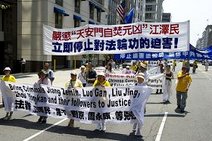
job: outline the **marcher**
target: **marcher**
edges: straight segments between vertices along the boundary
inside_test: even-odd
[[[86,82],[87,84],[86,79],[86,72],[85,68],[86,68],[83,64],[80,68],[81,71],[78,75],[78,79],[83,83],[83,87],[86,87]]]
[[[205,60],[204,64],[205,66],[205,71],[208,71],[209,64],[208,60]]]
[[[167,65],[165,69],[164,76],[165,74],[165,77],[163,89],[163,103],[166,104],[170,103],[169,98],[170,100],[171,91],[172,79],[174,78],[173,71],[172,73],[170,65]]]
[[[192,81],[192,79],[190,75],[189,74],[189,69],[185,66],[183,66],[182,69],[183,70],[179,72],[177,76],[178,81],[177,84],[176,89],[177,105],[177,109],[175,110],[180,110],[181,114],[182,113],[186,112],[184,110],[186,106],[186,102],[188,90],[190,85]]]
[[[49,78],[48,79],[48,74],[45,70],[41,70],[38,74],[39,79],[35,85],[36,85],[40,86],[40,84],[51,86],[51,82]],[[40,116],[37,122],[40,123],[46,123],[47,121],[47,116]]]
[[[48,74],[48,77],[50,80],[51,81],[51,85],[53,85],[53,82],[55,78],[53,70],[49,68],[49,63],[45,63],[44,66],[43,70],[44,69]]]
[[[196,70],[198,67],[196,59],[193,63],[192,67],[193,69],[192,68],[193,73],[196,73]]]
[[[23,58],[22,57],[20,61],[21,65],[21,72],[24,73],[25,71],[26,60]]]
[[[96,74],[97,76],[95,69],[94,71],[93,67],[91,63],[88,63],[86,66],[86,78],[87,84],[85,85],[90,86],[92,86],[96,79]]]
[[[137,121],[133,124],[133,129],[131,133],[129,134],[137,136],[142,137],[141,132],[142,125]],[[147,86],[145,82],[145,80],[144,73],[140,73],[136,75],[137,81],[138,82],[134,84],[137,86]],[[146,99],[143,104],[142,107],[141,112],[144,112],[145,114],[146,110],[146,103],[148,99]]]
[[[130,68],[130,66],[126,66],[126,68],[121,72],[124,74],[134,74],[134,73]]]
[[[114,73],[112,66],[112,64],[110,63],[108,63],[105,68],[105,72],[106,74],[109,73]]]
[[[136,64],[138,64],[136,62],[132,62],[132,64],[130,68],[134,73],[136,72],[137,68],[138,68]]]
[[[6,120],[10,120],[13,114],[14,109],[15,97],[14,95],[2,93],[3,100],[6,113],[6,116],[3,118],[1,119]],[[11,68],[9,67],[5,67],[4,70],[3,69],[5,75],[2,78],[3,81],[12,82],[16,82],[16,80],[14,76],[12,75],[11,74]]]
[[[77,73],[73,71],[72,71],[70,75],[71,75],[71,79],[65,84],[65,88],[68,90],[70,90],[74,88],[82,88],[83,86],[82,82],[78,79],[77,78]],[[70,120],[68,124],[69,127],[74,127],[74,119],[70,119]]]
[[[160,69],[160,73],[164,73],[164,66],[165,66],[161,60],[160,59],[158,65]],[[156,94],[162,94],[162,89],[156,89]]]
[[[136,74],[143,73],[144,74],[145,82],[143,82],[147,84],[149,77],[147,71],[147,63],[145,62],[140,62],[138,66],[139,66],[136,72]]]
[[[103,87],[101,88],[107,87],[111,87],[110,82],[109,84],[109,80],[108,82],[105,77],[105,73],[103,72],[97,74],[97,78],[94,83],[93,86],[94,87]],[[102,120],[102,122],[97,124],[97,125],[96,129],[102,131],[106,131],[106,124],[104,120]],[[102,97],[101,101],[102,100],[106,100],[106,97]]]
[[[173,60],[172,65],[172,71],[175,72],[176,64],[177,66],[176,60]]]
[[[185,60],[184,59],[183,66],[185,66],[188,70],[189,73],[190,71],[190,63],[189,59]]]

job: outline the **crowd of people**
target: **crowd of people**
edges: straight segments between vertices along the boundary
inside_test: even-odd
[[[97,87],[101,86],[102,87],[111,87],[110,82],[106,80],[105,74],[110,73],[115,73],[114,68],[115,65],[110,62],[107,63],[103,72],[96,72],[91,62],[85,64],[80,67],[80,72],[72,71],[70,73],[70,77],[68,81],[64,85],[65,89],[80,88],[90,86]],[[189,87],[192,81],[191,77],[189,73],[190,69],[190,65],[185,61],[182,66],[182,70],[178,72],[176,79],[177,79],[176,90],[177,107],[176,110],[178,110],[182,113],[186,112],[185,111],[187,95]],[[158,61],[158,66],[160,69],[160,73],[164,74],[164,84],[162,88],[157,90],[156,93],[163,93],[163,103],[166,104],[170,103],[170,98],[172,91],[171,89],[172,85],[172,81],[174,78],[174,74],[175,68],[177,64],[175,60],[174,60],[172,65],[168,64],[165,59],[165,61]],[[133,62],[131,66],[126,66],[126,68],[122,70],[122,74],[134,74],[137,80],[135,85],[140,86],[147,86],[148,78],[147,67],[148,69],[148,63],[145,61],[139,61],[137,62]],[[52,86],[55,78],[53,70],[50,69],[49,63],[45,63],[43,68],[38,74],[38,80],[35,84],[37,87],[41,84],[45,85]],[[12,116],[14,110],[12,104],[14,104],[14,99],[13,97],[5,99],[3,93],[3,101],[6,108],[6,116],[2,120],[10,120]],[[5,74],[2,78],[3,81],[16,82],[15,77],[11,74],[11,70],[8,66],[3,70]],[[142,125],[137,121],[133,126],[133,130],[131,134],[138,136],[142,136],[140,130]],[[106,131],[106,124],[104,120],[97,125],[96,129],[102,131]],[[46,124],[47,120],[47,116],[40,116],[37,122]],[[70,127],[74,127],[74,120],[70,119],[68,126]],[[146,111],[146,108],[143,108],[144,112]],[[143,107],[145,107],[146,101]]]

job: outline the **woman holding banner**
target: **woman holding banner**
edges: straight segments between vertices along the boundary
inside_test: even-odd
[[[39,79],[37,83],[34,85],[38,85],[40,87],[41,84],[51,86],[51,82],[49,78],[48,77],[48,72],[44,71],[46,70],[41,70],[38,74]],[[37,122],[40,123],[46,123],[47,121],[47,116],[46,115],[44,116],[40,116]]]
[[[2,119],[5,120],[10,120],[12,116],[14,109],[15,97],[16,96],[12,94],[14,93],[2,93],[4,105],[6,113],[6,116]],[[11,76],[11,71],[10,67],[7,67],[3,70],[5,75],[2,78],[3,81],[14,82],[16,82],[16,80],[14,76],[12,74]]]
[[[82,82],[78,79],[77,78],[77,73],[73,71],[72,73],[71,71],[71,77],[70,81],[69,81],[65,84],[65,88],[68,90],[70,90],[76,88],[82,88],[83,86]],[[68,124],[69,127],[74,127],[74,119],[70,119],[69,123]]]
[[[165,67],[165,71],[164,73],[165,77],[163,89],[163,103],[166,104],[170,103],[169,99],[170,99],[171,92],[171,88],[172,80],[174,77],[172,70],[171,72],[171,67],[172,66],[168,65]]]
[[[131,133],[129,134],[142,137],[140,130],[142,126],[137,120],[133,125],[133,129]],[[145,82],[145,77],[144,73],[140,73],[136,75],[137,81],[138,82],[134,84],[137,86],[147,86]],[[142,107],[141,112],[143,112],[143,114],[144,114],[146,110],[146,106],[147,98],[145,102],[144,101]]]
[[[94,83],[93,86],[94,87],[104,87],[102,88],[107,87],[111,87],[110,82],[109,84],[109,80],[108,82],[105,77],[105,73],[101,72],[97,74],[97,78]],[[97,124],[97,125],[96,129],[102,131],[106,131],[106,127],[105,122],[103,119],[102,122]],[[102,100],[106,100],[106,97],[102,97]]]
[[[138,102],[140,103],[140,102],[142,103],[142,106],[140,110],[137,110],[141,113],[135,113],[137,112],[133,113],[136,115],[137,114],[141,115],[142,118],[143,116],[143,119],[140,119],[140,122],[139,119],[136,119],[136,122],[134,123],[132,133],[131,131],[130,135],[134,135],[138,137],[142,137],[140,130],[141,130],[143,124],[144,114],[146,111],[146,104],[150,95],[152,91],[152,88],[148,87],[150,86],[147,86],[145,78],[145,74],[143,73],[139,73],[136,75],[137,81],[135,84],[135,86],[141,86],[141,88],[138,88],[142,90],[145,89],[145,93],[147,94],[144,94],[145,100],[144,98],[143,100]],[[137,107],[134,108],[138,109]]]

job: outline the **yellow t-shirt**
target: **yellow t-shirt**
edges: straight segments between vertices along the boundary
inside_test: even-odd
[[[184,77],[181,76],[183,76],[182,72],[179,72],[177,76],[178,79],[178,77],[182,77],[183,78],[179,78],[178,81],[176,88],[176,91],[182,92],[186,92],[188,88],[192,81],[191,77],[189,76],[191,75],[187,75]]]
[[[93,87],[99,86],[102,85],[106,87],[111,87],[110,83],[106,80],[101,83],[97,80],[96,79],[93,85]]]
[[[12,75],[8,75],[10,76],[3,76],[2,79],[4,81],[12,82],[16,82],[16,80],[14,76]]]
[[[137,65],[134,65],[130,67],[131,70],[136,71],[137,69]]]
[[[65,87],[66,89],[71,88],[82,88],[83,86],[82,82],[78,79],[75,80],[77,81],[68,81],[65,85]]]

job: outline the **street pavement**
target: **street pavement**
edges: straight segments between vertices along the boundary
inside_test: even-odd
[[[200,64],[197,70],[196,74],[191,74],[193,81],[190,88],[187,101],[186,114],[180,114],[175,112],[176,105],[175,88],[175,80],[173,80],[171,100],[171,104],[162,104],[162,94],[152,94],[149,99],[146,107],[147,111],[144,121],[144,125],[142,131],[143,138],[139,138],[129,135],[132,129],[132,125],[128,124],[107,124],[107,131],[104,133],[95,131],[95,125],[91,124],[86,124],[75,122],[75,128],[71,128],[67,127],[68,121],[67,119],[58,119],[49,117],[46,125],[36,123],[38,117],[24,112],[18,111],[14,113],[12,120],[8,121],[0,120],[0,141],[26,141],[30,140],[35,141],[45,140],[58,141],[58,140],[63,141],[69,140],[74,141],[95,141],[100,140],[105,141],[109,140],[128,141],[144,141],[142,140],[149,141],[209,141],[212,137],[211,130],[212,132],[212,122],[211,118],[212,116],[211,109],[212,97],[211,93],[212,89],[212,67],[210,67],[208,72],[204,72],[204,67]],[[64,87],[64,85],[71,75],[69,70],[64,71],[56,71],[55,74],[56,78],[53,85],[55,86]],[[34,84],[38,79],[37,74],[30,73],[32,74],[15,74],[18,83]],[[0,118],[4,116],[5,112],[2,107],[0,110]],[[181,68],[181,64],[178,64],[177,71]],[[167,112],[167,116],[163,113]],[[176,71],[175,73],[175,79],[176,77]]]

